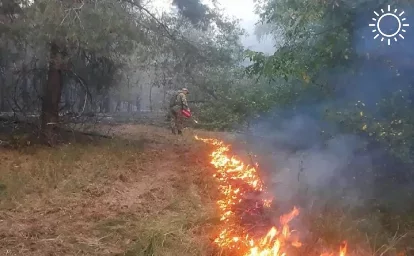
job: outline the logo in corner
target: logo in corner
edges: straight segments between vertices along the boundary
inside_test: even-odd
[[[402,39],[404,39],[403,33],[407,31],[403,28],[409,26],[409,24],[405,22],[406,18],[403,17],[404,13],[404,11],[399,12],[396,8],[392,12],[389,4],[386,13],[383,8],[382,10],[381,8],[381,15],[374,11],[374,14],[377,16],[371,19],[376,23],[372,23],[368,25],[371,27],[376,27],[371,31],[376,34],[374,37],[374,39],[381,37],[381,41],[384,41],[384,39],[387,39],[388,46],[389,45],[391,44],[391,39],[392,39],[396,42],[398,41],[398,37]],[[392,17],[396,19],[398,23],[398,27],[394,33],[390,34],[384,33],[380,26],[381,24],[382,19],[388,16]]]

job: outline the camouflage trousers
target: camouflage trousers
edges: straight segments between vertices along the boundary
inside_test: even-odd
[[[177,108],[178,107],[174,107],[170,109],[170,120],[171,128],[173,133],[180,132],[178,133],[182,132],[183,126],[183,117],[181,113],[181,109]]]

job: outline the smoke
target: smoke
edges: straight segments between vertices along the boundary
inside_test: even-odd
[[[351,205],[355,206],[362,205],[372,194],[369,184],[373,183],[373,177],[365,171],[372,169],[372,160],[369,155],[361,153],[366,143],[357,136],[342,134],[329,139],[323,139],[322,127],[316,120],[304,115],[298,115],[284,120],[272,121],[268,120],[260,122],[260,129],[258,125],[252,129],[252,133],[247,140],[248,149],[256,153],[261,167],[267,175],[265,183],[276,196],[275,201],[283,211],[290,208],[294,205],[299,205],[304,208],[321,208],[333,201],[340,201],[343,206]],[[264,138],[263,134],[267,134]]]
[[[282,208],[290,208],[295,204],[305,208],[320,209],[331,203],[344,206],[359,207],[375,200],[380,201],[396,210],[404,210],[409,207],[403,197],[409,197],[407,190],[414,185],[407,177],[407,167],[387,151],[385,147],[366,134],[346,134],[335,124],[324,120],[324,108],[340,109],[351,103],[363,102],[367,111],[378,120],[390,118],[390,113],[383,109],[379,109],[378,104],[383,98],[389,98],[396,91],[403,91],[405,98],[413,99],[414,95],[409,92],[414,81],[414,69],[410,64],[414,56],[414,31],[408,28],[404,40],[400,40],[389,46],[384,42],[373,39],[372,29],[368,26],[373,14],[372,10],[364,10],[355,21],[358,28],[353,36],[354,45],[358,58],[352,62],[346,70],[335,67],[320,72],[327,78],[328,85],[335,88],[335,94],[330,100],[316,104],[303,101],[297,110],[275,108],[270,114],[254,120],[250,135],[245,137],[249,149],[259,156],[258,160],[267,175],[266,182],[277,195],[275,199]],[[408,21],[414,21],[411,8],[403,6]]]

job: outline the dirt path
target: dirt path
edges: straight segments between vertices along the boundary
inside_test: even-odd
[[[208,162],[208,147],[193,140],[193,132],[187,131],[184,137],[171,136],[165,129],[146,126],[130,125],[115,127],[114,134],[129,140],[118,139],[85,145],[77,144],[66,145],[56,149],[38,147],[23,151],[0,149],[0,255],[209,255],[210,227],[215,224],[214,204],[210,197],[214,188],[210,175],[212,171]]]

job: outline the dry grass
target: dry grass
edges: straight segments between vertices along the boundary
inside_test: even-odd
[[[215,171],[209,166],[209,147],[193,140],[194,131],[188,130],[183,137],[172,136],[165,129],[148,126],[123,125],[114,128],[112,132],[120,138],[111,140],[101,139],[86,143],[67,144],[55,149],[37,146],[20,149],[0,149],[0,255],[127,255],[131,256],[170,255],[224,255],[224,252],[212,252],[211,241],[218,219],[215,213],[214,199],[218,197],[216,186],[210,175]],[[311,234],[298,255],[311,255],[322,248],[336,250],[340,240],[348,239],[351,251],[348,256],[356,255],[360,256],[371,255],[379,256],[394,255],[401,251],[401,241],[414,241],[408,234],[400,233],[390,235],[383,233],[381,227],[370,226],[375,215],[352,219],[348,213],[328,211],[320,215],[306,216],[307,226],[311,228]],[[201,132],[201,136],[225,137],[226,134]]]
[[[333,211],[332,208],[319,214],[305,213],[303,220],[306,220],[305,226],[309,228],[311,232],[304,248],[301,248],[302,255],[319,255],[315,252],[320,252],[327,249],[330,251],[338,250],[340,241],[347,241],[348,245],[348,256],[410,256],[413,252],[411,247],[414,237],[412,232],[408,232],[407,229],[403,230],[399,230],[394,233],[390,233],[381,225],[377,214],[373,213],[358,217],[351,213],[338,210]]]
[[[214,204],[210,198],[210,191],[214,188],[209,175],[208,152],[204,145],[194,144],[191,135],[177,138],[170,135],[164,130],[138,126],[123,126],[118,128],[117,133],[134,140],[101,140],[86,144],[69,144],[54,149],[34,146],[20,151],[1,149],[0,154],[0,246],[0,255],[208,255],[210,241],[209,230],[216,220],[214,213]]]

